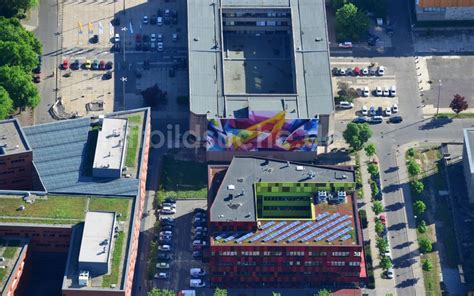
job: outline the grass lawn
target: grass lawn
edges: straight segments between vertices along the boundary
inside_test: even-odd
[[[135,167],[136,165],[136,156],[138,147],[139,137],[139,127],[137,126],[131,126],[127,138],[127,149],[126,154],[125,165],[129,167]]]
[[[122,251],[124,243],[125,234],[122,232],[120,232],[115,240],[114,247],[111,264],[111,273],[107,275],[103,276],[102,286],[103,288],[110,287],[111,284],[119,284],[119,274],[122,256]]]
[[[72,220],[66,219],[57,220],[51,219],[53,220],[47,220],[39,218],[27,218],[23,219],[15,218],[0,218],[0,222],[7,223],[24,223],[41,224],[62,225],[76,224],[84,219],[76,219]]]
[[[7,270],[5,269],[0,269],[0,282],[1,284],[7,272]]]
[[[4,250],[4,252],[2,256],[8,259],[10,259],[14,258],[16,253],[19,248],[18,246],[7,246]]]
[[[454,113],[440,113],[435,117],[440,118],[446,118],[457,119],[474,118],[474,113],[462,113],[462,112],[457,115],[453,112]]]
[[[89,204],[89,211],[114,211],[123,215],[118,220],[126,220],[128,215],[129,210],[129,206],[130,200],[125,198],[100,198],[92,197]]]
[[[36,199],[35,203],[31,204],[27,204],[20,198],[1,198],[0,207],[0,215],[2,216],[15,218],[16,217],[27,217],[50,218],[79,219],[84,219],[84,211],[87,199],[84,197],[54,196],[50,196],[46,199]],[[22,211],[17,210],[21,204],[27,207]]]
[[[161,186],[161,190],[164,191],[166,196],[182,198],[207,198],[207,164],[198,162],[176,160],[172,154],[166,154],[163,158],[163,162],[162,173],[160,178]]]
[[[422,256],[423,260],[425,258],[429,258],[433,264],[433,267],[431,271],[423,271],[424,282],[425,290],[425,295],[436,296],[441,296],[442,295],[440,286],[439,281],[439,272],[440,272],[438,264],[436,262],[437,257],[435,253],[430,253]]]
[[[142,122],[142,116],[138,114],[136,115],[132,115],[128,116],[128,119],[129,123],[137,124],[141,124]]]

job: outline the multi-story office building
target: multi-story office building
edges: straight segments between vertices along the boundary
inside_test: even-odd
[[[210,188],[209,192],[210,238],[210,262],[209,267],[211,284],[220,287],[281,287],[322,286],[355,288],[367,280],[362,235],[354,192],[354,173],[351,168],[318,166],[251,157],[235,157],[229,166],[218,165],[209,167]]]

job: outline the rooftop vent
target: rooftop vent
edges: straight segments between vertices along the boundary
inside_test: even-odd
[[[296,171],[303,171],[304,169],[304,167],[302,166],[296,166]]]
[[[82,287],[83,287],[89,286],[89,271],[82,271],[79,273],[78,280],[78,285]]]
[[[227,187],[228,190],[235,190],[235,185],[231,184],[230,183]]]
[[[237,179],[238,182],[242,182],[245,180],[243,179],[245,178],[241,177]]]

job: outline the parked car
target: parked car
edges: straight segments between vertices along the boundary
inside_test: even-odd
[[[195,208],[193,212],[195,213],[195,214],[199,212],[203,213],[207,213],[208,212],[204,209],[200,208]]]
[[[160,236],[172,236],[173,234],[173,232],[171,231],[162,231],[158,234],[160,234]]]
[[[86,60],[84,64],[83,65],[84,69],[90,69],[91,67],[91,61],[90,60]]]
[[[108,62],[107,62],[105,67],[107,71],[108,70],[111,70],[113,67],[113,63],[114,62],[110,61]]]
[[[392,112],[391,111],[391,107],[386,107],[384,111],[384,115],[387,116],[391,116]]]
[[[169,245],[159,245],[158,250],[161,251],[167,252],[171,251],[171,246]]]
[[[205,287],[205,283],[200,279],[191,279],[190,282],[190,287],[192,288],[196,288]]]
[[[61,66],[62,69],[65,70],[69,69],[69,61],[66,59],[64,59]]]
[[[378,124],[383,122],[383,117],[381,116],[375,116],[371,118],[369,122],[371,124]]]
[[[106,64],[104,60],[101,60],[99,63],[99,70],[105,70],[106,68]]]
[[[369,75],[373,76],[377,74],[377,69],[375,68],[369,68]]]
[[[165,272],[161,272],[154,275],[155,280],[156,279],[165,279],[169,278],[169,274]]]
[[[166,202],[161,205],[164,207],[169,207],[175,209],[176,209],[176,203],[168,203]]]
[[[357,76],[361,75],[361,71],[360,67],[355,67],[353,71],[353,73],[356,77]]]
[[[170,261],[172,258],[170,254],[162,253],[158,253],[157,258],[158,260],[163,261]]]
[[[351,48],[353,47],[352,42],[346,41],[347,42],[339,43],[338,46],[340,48]]]
[[[157,17],[156,15],[152,15],[150,18],[150,24],[152,25],[156,25],[157,23]]]
[[[170,267],[169,263],[164,262],[160,262],[156,264],[156,268],[159,269],[169,269]]]
[[[381,214],[379,217],[380,222],[385,225],[386,225],[386,219],[385,215]]]
[[[377,71],[377,75],[382,76],[385,74],[385,70],[384,66],[379,66]]]
[[[346,75],[346,70],[344,69],[339,69],[339,71],[338,73],[340,73],[337,75],[344,76]]]
[[[108,72],[104,73],[103,78],[105,80],[110,80],[112,77],[112,71],[106,71]]]
[[[195,245],[206,246],[207,242],[206,244],[206,241],[200,240],[195,240],[192,242],[193,246]]]
[[[120,41],[120,36],[117,32],[114,37],[114,43],[119,43]]]
[[[371,116],[375,116],[376,114],[375,107],[373,106],[371,106],[369,110],[369,115]]]
[[[99,62],[98,60],[94,60],[91,66],[92,68],[92,70],[99,70]]]
[[[393,104],[392,108],[392,112],[394,113],[398,113],[399,109],[398,110],[398,105],[397,104]]]
[[[143,24],[148,24],[149,23],[149,19],[148,16],[144,15],[146,16],[143,16]]]
[[[376,111],[376,115],[381,116],[383,116],[384,112],[384,111],[383,107],[381,107],[379,106]]]
[[[364,105],[363,105],[360,111],[360,112],[363,116],[367,116],[368,114],[368,107]]]
[[[206,222],[206,217],[202,216],[196,216],[193,221],[196,222]]]
[[[193,258],[202,258],[202,252],[200,251],[193,251],[192,254]]]
[[[378,86],[377,86],[375,90],[375,95],[378,96],[382,96],[383,92],[382,93],[382,88]]]
[[[157,24],[158,26],[162,26],[163,24],[163,19],[160,15],[158,18],[157,16]]]
[[[79,69],[81,65],[79,60],[77,58],[70,66],[71,69],[73,70],[77,70]]]
[[[361,89],[361,93],[362,97],[368,97],[370,94],[370,89],[366,86]]]
[[[385,273],[386,277],[389,279],[393,279],[394,277],[394,272],[393,268],[389,268]]]
[[[395,97],[397,94],[396,90],[396,86],[391,86],[389,89],[390,95],[391,97]]]
[[[331,70],[333,76],[338,76],[339,75],[339,71],[340,69],[336,67],[332,68],[332,72]]]
[[[365,76],[368,75],[369,75],[369,71],[368,68],[364,68],[361,70],[361,74]]]
[[[172,36],[172,41],[175,42],[178,40],[178,34],[177,33],[173,33]]]
[[[161,34],[157,34],[157,40],[158,42],[162,42],[163,40],[163,35]]]
[[[166,226],[162,226],[161,229],[164,231],[173,231],[174,227],[173,226],[165,225]]]
[[[121,50],[121,48],[120,43],[115,43],[113,47],[114,51],[116,52],[120,52]]]
[[[190,276],[193,277],[201,277],[207,274],[206,273],[202,268],[191,268],[190,271]]]
[[[166,207],[166,206],[162,208],[161,211],[162,214],[174,214],[176,213],[176,209],[171,207]]]
[[[382,95],[388,97],[389,95],[389,89],[385,87],[384,86],[382,93]]]
[[[346,75],[349,76],[353,76],[354,74],[354,72],[352,68],[347,68],[346,71]]]
[[[163,44],[163,42],[158,42],[157,47],[157,51],[162,52],[164,47]]]
[[[359,117],[357,117],[352,120],[353,123],[366,123],[367,121],[367,119],[365,117],[361,116]]]
[[[156,39],[156,34],[154,33],[153,32],[150,36],[150,41],[152,42],[156,42],[157,40],[156,41],[157,37]]]
[[[354,104],[346,101],[341,101],[339,104],[339,108],[344,109],[350,109],[354,107]]]
[[[170,217],[161,217],[160,219],[162,223],[173,223],[174,225],[174,218]]]
[[[160,9],[157,10],[157,15],[158,17],[162,17],[163,15],[163,11]]]
[[[97,35],[92,35],[94,36],[90,39],[90,43],[95,44],[99,42],[99,35],[95,34]]]
[[[38,65],[34,70],[33,68],[33,73],[36,74],[41,74],[42,58],[39,54],[38,57]]]
[[[389,122],[392,123],[401,123],[403,120],[404,119],[400,116],[392,116],[394,117],[390,117]]]

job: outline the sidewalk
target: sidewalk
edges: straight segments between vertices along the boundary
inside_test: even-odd
[[[370,175],[367,170],[367,162],[369,160],[364,151],[359,152],[361,173],[364,196],[363,202],[365,205],[360,208],[365,210],[367,214],[368,227],[364,231],[365,241],[370,240],[371,242],[370,246],[372,255],[374,276],[375,280],[375,295],[385,296],[387,294],[398,295],[395,286],[395,279],[386,279],[381,277],[383,272],[380,266],[379,252],[376,247],[376,243],[375,220],[376,216],[372,209],[371,194],[371,189],[369,183]]]
[[[414,287],[417,295],[425,295],[425,291],[423,273],[422,269],[418,243],[416,229],[416,223],[412,207],[413,203],[409,187],[408,190],[402,190],[401,193],[405,202],[405,206],[406,212],[405,212],[407,224],[406,228],[408,240],[414,243],[408,246],[409,252],[414,254],[412,258],[416,263],[412,264],[411,268],[413,273],[413,277],[418,280],[415,282]],[[406,165],[405,157],[405,153],[407,149],[413,146],[412,144],[406,144],[399,147],[396,154],[397,155],[396,160],[397,164],[399,167],[398,174],[399,180],[408,180],[409,177]]]

